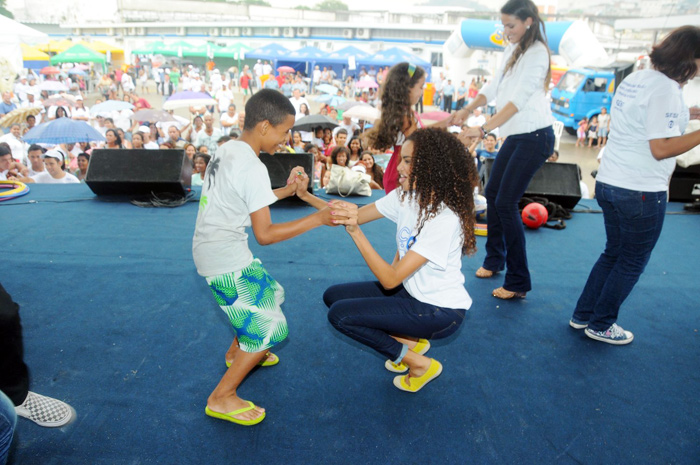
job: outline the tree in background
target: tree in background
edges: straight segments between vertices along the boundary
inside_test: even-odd
[[[348,11],[349,9],[346,4],[339,0],[325,0],[315,5],[315,9],[321,10],[332,11]]]
[[[14,19],[14,15],[8,10],[7,9],[5,5],[5,0],[0,0],[0,14],[9,18]]]

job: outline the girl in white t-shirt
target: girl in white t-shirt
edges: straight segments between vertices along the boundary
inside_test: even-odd
[[[334,285],[325,292],[324,301],[330,310],[328,319],[336,329],[388,358],[385,367],[390,371],[400,373],[409,370],[407,375],[394,377],[394,386],[405,391],[416,392],[442,372],[442,364],[423,355],[430,347],[429,339],[438,339],[450,336],[459,328],[472,301],[464,286],[464,277],[461,271],[463,255],[475,252],[473,189],[478,183],[475,164],[465,155],[464,146],[454,135],[440,129],[423,129],[413,133],[402,145],[401,160],[398,168],[400,187],[379,200],[358,210],[356,205],[341,201],[331,201],[331,211],[349,218],[336,220],[337,224],[343,224],[378,281]],[[392,263],[386,263],[373,248],[358,225],[385,217],[397,224],[396,240],[397,252]]]
[[[661,232],[665,215],[669,181],[676,164],[672,158],[700,145],[700,130],[684,134],[689,119],[700,119],[700,108],[688,109],[683,100],[682,86],[700,73],[700,27],[684,26],[670,33],[649,55],[653,67],[630,74],[619,86],[611,104],[612,127],[596,179],[596,198],[603,212],[606,235],[605,249],[592,269],[569,323],[574,329],[585,329],[585,334],[592,339],[616,345],[623,345],[632,342],[634,335],[616,324],[620,308],[633,289],[644,270]]]

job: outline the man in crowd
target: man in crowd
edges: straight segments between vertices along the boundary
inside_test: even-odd
[[[451,113],[452,109],[452,103],[455,90],[454,86],[452,84],[451,79],[447,79],[447,81],[442,90],[444,111]]]
[[[218,128],[214,128],[213,123],[213,119],[212,114],[208,113],[203,116],[204,128],[198,135],[194,144],[197,147],[204,145],[209,149],[209,153],[212,157],[216,152],[218,139],[225,134]]]
[[[15,104],[11,101],[12,96],[10,92],[2,92],[2,102],[0,102],[0,119],[8,113],[17,108]]]

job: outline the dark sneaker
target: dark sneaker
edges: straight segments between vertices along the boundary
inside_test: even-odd
[[[615,323],[604,331],[596,331],[589,328],[585,328],[585,334],[590,338],[603,342],[616,345],[623,345],[631,343],[635,337],[631,331],[626,331]]]
[[[572,317],[569,322],[569,325],[573,328],[578,330],[579,329],[583,329],[587,328],[588,324],[589,323],[575,318],[576,317]]]
[[[43,427],[60,427],[70,422],[74,418],[75,413],[71,406],[59,400],[34,393],[29,391],[26,400],[19,406],[15,407],[17,415],[28,419]]]

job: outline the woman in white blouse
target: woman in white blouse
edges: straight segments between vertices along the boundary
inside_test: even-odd
[[[537,6],[530,0],[510,0],[501,9],[501,18],[509,45],[505,48],[502,63],[493,80],[483,88],[472,102],[453,117],[454,123],[462,123],[471,111],[496,99],[497,113],[481,127],[469,128],[462,132],[461,138],[484,137],[498,127],[501,136],[506,139],[494,162],[485,191],[488,208],[488,237],[486,247],[487,254],[482,267],[475,272],[478,278],[488,278],[507,267],[504,285],[493,291],[493,296],[502,299],[523,298],[531,288],[525,245],[525,238],[518,203],[533,176],[550,156],[554,147],[554,137],[549,100],[546,93],[551,78],[550,57],[544,34],[544,25],[539,16]]]

